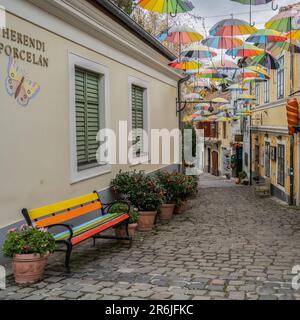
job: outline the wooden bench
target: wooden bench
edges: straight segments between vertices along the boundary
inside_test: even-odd
[[[101,203],[99,196],[97,192],[86,195],[34,209],[29,210],[25,208],[21,211],[28,225],[40,228],[54,228],[63,230],[52,230],[56,242],[62,244],[66,245],[65,267],[69,272],[70,259],[73,247],[88,239],[93,238],[94,244],[97,238],[111,239],[132,240],[128,233],[128,226],[130,205],[124,201],[117,201],[107,204]],[[126,222],[126,231],[127,237],[118,237],[107,235],[99,235],[104,231],[121,223]],[[110,212],[113,205],[118,203],[122,203],[128,206],[125,213],[116,213]]]
[[[268,178],[264,178],[266,179],[260,179],[256,181],[254,186],[255,194],[261,197],[271,196],[271,180]]]

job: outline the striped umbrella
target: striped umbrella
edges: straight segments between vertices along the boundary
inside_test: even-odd
[[[290,39],[294,41],[300,41],[300,30],[294,30],[286,34],[286,36],[289,40]]]
[[[213,57],[217,56],[217,53],[214,51],[205,46],[200,45],[196,44],[191,44],[187,49],[183,51],[182,56],[186,58],[195,59],[209,59]]]
[[[243,94],[239,96],[238,100],[242,100],[247,101],[256,100],[256,96],[247,94]]]
[[[220,104],[228,103],[230,102],[226,99],[219,97],[215,98],[210,101],[213,103],[219,104],[222,103]]]
[[[184,96],[184,100],[201,100],[203,99],[201,95],[197,93],[192,93],[188,94]]]
[[[264,26],[268,29],[272,29],[281,32],[289,32],[293,30],[294,28],[293,22],[294,20],[298,15],[298,10],[288,7],[286,8],[282,8],[279,13],[270,19]]]
[[[279,68],[280,66],[278,60],[269,52],[267,52],[262,55],[257,56],[253,57],[246,58],[243,62],[245,65],[250,66],[260,65],[270,70],[275,70]]]
[[[232,91],[244,91],[248,90],[247,88],[240,84],[234,84],[230,86],[227,88],[227,90]]]
[[[194,108],[194,110],[204,110],[208,111],[208,109],[209,109],[211,105],[207,103],[199,103],[201,104],[197,104]]]
[[[165,41],[176,44],[186,44],[194,42],[198,42],[202,40],[203,36],[192,28],[184,26],[173,26],[167,31],[162,32],[158,37],[159,42],[160,41]]]
[[[209,66],[209,68],[212,68],[222,70],[235,70],[240,68],[238,66],[234,61],[225,59],[222,61],[223,60],[213,61]]]
[[[183,13],[190,11],[194,9],[192,2],[185,0],[139,0],[138,5],[143,8],[153,12],[172,14]]]
[[[249,15],[249,20],[250,25],[254,26],[255,24],[256,23],[252,23],[252,5],[261,5],[266,4],[272,2],[272,8],[274,11],[278,9],[278,6],[275,7],[274,4],[274,0],[230,0],[236,2],[237,2],[241,4],[248,5],[250,6]]]
[[[217,49],[226,49],[238,47],[242,45],[243,43],[243,41],[241,39],[232,37],[225,37],[217,36],[215,37],[209,37],[203,40],[202,39],[202,44],[209,47]]]
[[[245,69],[248,70],[249,70],[259,74],[260,75],[261,75],[267,78],[270,78],[270,76],[268,72],[266,70],[259,66],[250,66]]]
[[[227,77],[227,75],[219,72],[215,69],[205,69],[194,75],[196,78],[213,79],[217,79],[219,80]]]
[[[267,44],[271,42],[282,42],[287,40],[287,37],[283,34],[282,33],[275,30],[265,29],[260,29],[249,37],[248,37],[246,41],[249,42],[257,44]]]
[[[169,62],[169,66],[176,69],[183,70],[183,71],[197,69],[201,68],[202,64],[198,62],[190,60],[191,59],[185,58],[178,58],[180,59],[176,59],[170,63]]]
[[[249,25],[246,21],[238,19],[224,19],[216,24],[211,28],[209,32],[211,36],[221,36],[223,37],[228,36],[230,37],[239,36],[256,33],[257,29]]]
[[[244,44],[243,46],[227,50],[226,53],[227,55],[237,57],[248,57],[260,55],[264,53],[264,51],[255,46],[248,44]]]

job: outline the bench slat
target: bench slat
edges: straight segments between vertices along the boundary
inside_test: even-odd
[[[71,241],[73,245],[75,245],[87,239],[92,237],[105,230],[113,226],[118,224],[123,221],[129,218],[129,214],[125,214],[115,219],[111,220],[106,223],[101,225],[96,228],[92,229],[73,238],[72,239]]]
[[[30,210],[28,213],[31,220],[37,219],[51,214],[69,209],[86,203],[98,200],[99,199],[97,193],[93,193],[91,194],[85,195],[80,197],[55,203],[55,204],[45,206],[35,209]]]
[[[38,227],[46,227],[50,225],[60,223],[71,220],[75,218],[94,211],[101,209],[101,205],[100,202],[94,202],[96,203],[91,203],[86,205],[82,207],[79,207],[75,209],[59,214],[55,216],[51,216],[48,218],[43,219],[36,222],[35,225]]]

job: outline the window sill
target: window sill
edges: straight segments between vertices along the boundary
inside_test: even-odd
[[[71,185],[74,184],[91,179],[107,174],[111,173],[112,171],[111,165],[102,165],[104,166],[99,165],[91,168],[78,171],[72,175],[70,183]]]

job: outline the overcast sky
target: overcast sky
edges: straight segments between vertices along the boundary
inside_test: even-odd
[[[228,0],[191,0],[195,7],[195,9],[191,12],[197,15],[206,17],[206,28],[209,29],[217,22],[223,19],[230,18],[230,14],[234,14],[234,17],[248,21],[249,21],[249,5],[243,5],[239,3]],[[266,22],[277,13],[271,10],[271,3],[267,3],[269,4],[263,5],[253,6],[253,19],[256,23],[256,28],[262,28],[265,22]],[[282,6],[299,2],[296,0],[276,0],[276,3],[281,6]],[[201,32],[203,32],[201,25],[197,23],[197,29]],[[226,15],[228,16],[214,18],[211,16],[218,16],[220,15]],[[259,11],[261,12],[254,12]]]

